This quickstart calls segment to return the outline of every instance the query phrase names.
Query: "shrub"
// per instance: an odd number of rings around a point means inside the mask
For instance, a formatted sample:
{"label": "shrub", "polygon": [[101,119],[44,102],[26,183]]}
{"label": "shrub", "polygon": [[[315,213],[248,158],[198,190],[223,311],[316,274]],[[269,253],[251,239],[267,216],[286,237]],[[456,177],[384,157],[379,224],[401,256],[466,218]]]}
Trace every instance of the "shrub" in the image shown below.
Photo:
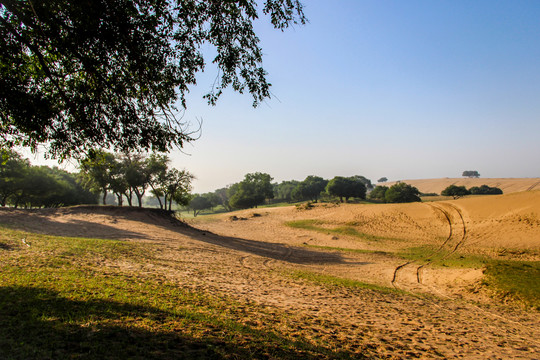
{"label": "shrub", "polygon": [[385,201],[391,203],[417,202],[420,202],[421,200],[419,196],[421,194],[417,188],[405,183],[397,183],[389,188],[385,193]]}

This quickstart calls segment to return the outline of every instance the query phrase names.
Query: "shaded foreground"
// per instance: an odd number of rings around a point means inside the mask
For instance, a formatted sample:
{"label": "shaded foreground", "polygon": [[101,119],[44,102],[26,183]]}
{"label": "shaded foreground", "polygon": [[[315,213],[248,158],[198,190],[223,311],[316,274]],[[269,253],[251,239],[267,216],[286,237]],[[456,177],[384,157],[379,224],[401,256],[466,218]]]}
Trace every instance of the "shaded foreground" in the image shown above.
{"label": "shaded foreground", "polygon": [[[415,259],[400,256],[408,249],[435,243],[490,257],[492,248],[478,240],[490,233],[468,213],[472,206],[450,202],[436,204],[449,215],[422,203],[406,209],[384,205],[346,206],[300,211],[293,208],[265,209],[263,213],[248,211],[237,213],[237,222],[226,216],[199,219],[194,228],[180,223],[161,212],[111,208],[77,208],[35,211],[0,210],[1,235],[0,250],[0,358],[14,359],[37,358],[317,358],[535,358],[540,349],[537,311],[514,303],[501,307],[481,285],[481,269],[452,267],[449,272],[422,257]],[[525,252],[523,261],[537,261],[534,247]],[[463,222],[459,223],[457,214],[449,212],[452,205],[462,209]],[[523,247],[516,238],[505,254]],[[415,278],[421,265],[422,282]],[[300,222],[300,228],[289,226],[291,221]]]}

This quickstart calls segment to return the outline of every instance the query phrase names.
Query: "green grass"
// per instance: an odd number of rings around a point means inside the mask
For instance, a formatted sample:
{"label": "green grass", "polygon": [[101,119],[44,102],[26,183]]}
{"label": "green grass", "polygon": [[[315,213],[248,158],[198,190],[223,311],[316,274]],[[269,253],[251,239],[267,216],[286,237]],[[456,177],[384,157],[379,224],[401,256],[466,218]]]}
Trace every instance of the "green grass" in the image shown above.
{"label": "green grass", "polygon": [[291,278],[304,280],[320,285],[332,288],[333,287],[340,287],[360,289],[366,289],[386,293],[398,293],[402,294],[406,292],[393,288],[358,281],[344,278],[307,271],[292,271],[283,273]]}
{"label": "green grass", "polygon": [[323,221],[310,219],[306,219],[304,220],[298,220],[285,222],[285,225],[294,228],[318,232],[323,233],[330,235],[334,234],[339,235],[356,237],[364,240],[371,241],[382,241],[386,240],[395,241],[402,241],[402,239],[388,237],[378,236],[361,232],[356,229],[353,225],[348,224],[341,226],[328,227],[331,226]]}
{"label": "green grass", "polygon": [[540,261],[500,261],[496,260],[488,263],[486,267],[485,273],[484,285],[495,290],[501,298],[508,298],[523,303],[525,306],[540,310]]}
{"label": "green grass", "polygon": [[430,263],[431,266],[440,267],[467,268],[483,268],[490,260],[488,258],[478,255],[473,255],[456,253],[450,254],[450,251],[444,249],[438,250],[438,248],[434,246],[420,246],[406,249],[397,253],[396,255],[404,259],[414,261],[419,264],[423,264]]}
{"label": "green grass", "polygon": [[[153,251],[149,246],[114,240],[79,238],[42,235],[5,228],[0,228],[0,359],[115,359],[120,358],[143,359],[183,358],[188,359],[243,359],[260,358],[307,359],[353,358],[355,354],[342,350],[340,344],[327,344],[315,339],[275,331],[274,326],[284,329],[292,320],[285,314],[277,314],[255,305],[241,304],[227,297],[186,289],[157,275],[143,275],[131,270],[123,270],[109,265],[118,262],[136,265],[151,263]],[[30,248],[21,242],[24,237]]]}
{"label": "green grass", "polygon": [[307,244],[303,244],[304,247],[320,249],[325,250],[333,250],[337,251],[354,253],[371,254],[387,255],[388,253],[384,251],[378,250],[355,249],[336,247],[324,246]]}
{"label": "green grass", "polygon": [[483,286],[497,295],[497,297],[520,303],[528,307],[540,310],[540,261],[496,260],[484,256],[454,253],[450,255],[449,251],[443,250],[435,252],[436,248],[427,246],[409,248],[397,254],[404,259],[411,260],[418,264],[425,264],[429,262],[430,266],[441,267],[464,268],[484,268],[484,273]]}

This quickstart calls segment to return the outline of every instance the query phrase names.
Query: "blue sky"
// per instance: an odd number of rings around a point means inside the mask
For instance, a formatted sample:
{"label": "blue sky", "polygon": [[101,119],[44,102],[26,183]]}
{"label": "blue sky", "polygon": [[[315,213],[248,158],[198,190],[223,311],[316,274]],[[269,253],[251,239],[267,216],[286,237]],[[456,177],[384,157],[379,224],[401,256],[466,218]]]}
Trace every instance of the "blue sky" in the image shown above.
{"label": "blue sky", "polygon": [[264,17],[255,25],[265,54],[264,62],[274,97],[253,110],[251,95],[226,92],[215,107],[208,106],[202,97],[213,83],[217,71],[210,63],[189,95],[184,120],[196,123],[196,119],[203,119],[202,135],[200,139],[171,155],[173,166],[187,169],[197,176],[194,185],[195,192],[207,192],[241,180],[247,172],[267,172],[278,182],[292,179],[303,180],[308,174],[324,177],[362,175],[374,181],[383,176],[393,180],[424,178],[459,177],[464,170],[478,170],[483,177],[540,177],[540,1],[423,1],[345,0],[341,1],[303,0],[309,24],[282,31],[274,30]]}

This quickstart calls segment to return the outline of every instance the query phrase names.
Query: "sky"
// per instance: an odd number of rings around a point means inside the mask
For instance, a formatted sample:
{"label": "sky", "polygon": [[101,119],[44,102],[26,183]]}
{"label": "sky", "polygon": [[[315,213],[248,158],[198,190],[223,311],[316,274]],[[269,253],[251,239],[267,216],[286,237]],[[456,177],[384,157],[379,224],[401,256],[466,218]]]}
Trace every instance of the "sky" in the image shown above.
{"label": "sky", "polygon": [[476,170],[484,177],[540,177],[540,2],[520,0],[459,1],[323,0],[303,0],[308,25],[297,25],[283,32],[274,29],[264,16],[254,24],[265,55],[263,64],[271,84],[272,98],[253,109],[251,95],[226,91],[215,106],[208,105],[202,96],[209,91],[218,72],[210,62],[187,98],[187,106],[183,120],[192,123],[193,130],[203,121],[199,139],[170,154],[172,166],[195,174],[194,192],[204,193],[241,181],[247,172],[267,172],[278,182],[314,175],[329,179],[335,176],[362,175],[374,181],[386,176],[390,181],[427,178],[460,177],[464,170]]}

